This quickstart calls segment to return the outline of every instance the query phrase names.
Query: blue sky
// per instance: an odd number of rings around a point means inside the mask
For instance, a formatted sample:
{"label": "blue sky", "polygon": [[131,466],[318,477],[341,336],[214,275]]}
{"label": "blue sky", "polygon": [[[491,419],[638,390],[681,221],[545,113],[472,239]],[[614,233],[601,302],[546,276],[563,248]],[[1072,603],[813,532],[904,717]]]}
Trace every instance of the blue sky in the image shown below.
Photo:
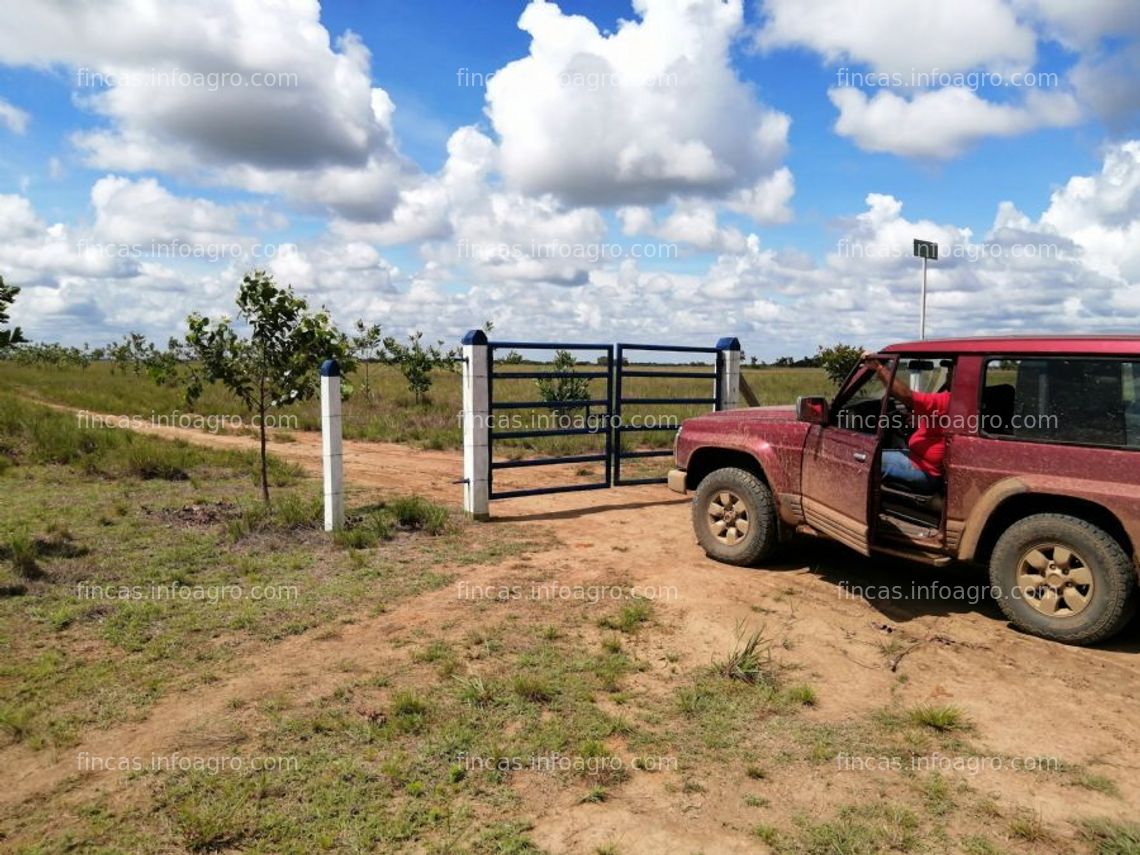
{"label": "blue sky", "polygon": [[[505,335],[694,341],[735,333],[759,356],[801,353],[840,338],[874,345],[909,334],[914,325],[917,263],[908,256],[911,236],[938,239],[950,258],[934,272],[930,323],[936,333],[1114,329],[1139,306],[1140,146],[1136,141],[1139,10],[1127,0],[1095,0],[1077,13],[1061,0],[967,0],[916,6],[902,2],[683,0],[468,4],[430,0],[414,4],[261,0],[170,4],[163,16],[147,15],[125,0],[85,10],[50,0],[6,27],[0,45],[0,274],[24,289],[14,316],[34,338],[100,342],[136,329],[161,338],[178,332],[188,311],[226,312],[243,270],[263,265],[348,323],[360,316],[396,332],[420,329],[447,339],[491,317]],[[849,85],[851,75],[927,75],[925,85]],[[242,85],[214,92],[190,73],[243,75]],[[294,76],[293,85],[253,88],[247,78],[258,71]],[[183,80],[137,82],[154,69],[182,72]],[[89,85],[101,73],[137,79],[110,87]],[[992,85],[1029,75],[1038,85]],[[154,247],[179,247],[180,257],[156,255]]]}

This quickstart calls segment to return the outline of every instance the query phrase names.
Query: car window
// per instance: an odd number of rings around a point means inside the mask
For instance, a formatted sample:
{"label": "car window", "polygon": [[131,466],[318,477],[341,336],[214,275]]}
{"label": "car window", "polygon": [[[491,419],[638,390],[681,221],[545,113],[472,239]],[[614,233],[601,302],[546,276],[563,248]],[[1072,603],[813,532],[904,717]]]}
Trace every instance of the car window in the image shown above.
{"label": "car window", "polygon": [[861,367],[861,374],[838,398],[832,413],[831,423],[835,426],[850,430],[873,435],[878,433],[880,425],[882,409],[882,402],[886,392],[886,386],[875,372]]}
{"label": "car window", "polygon": [[1048,358],[992,359],[987,362],[981,405],[981,430],[985,434],[1038,441],[1132,448],[1140,448],[1140,405],[1137,393],[1140,382],[1140,362],[1121,359],[1052,357]]}
{"label": "car window", "polygon": [[938,392],[948,388],[951,381],[951,369],[954,361],[947,359],[913,358],[904,358],[900,360],[898,371],[896,376],[912,390],[922,392]]}

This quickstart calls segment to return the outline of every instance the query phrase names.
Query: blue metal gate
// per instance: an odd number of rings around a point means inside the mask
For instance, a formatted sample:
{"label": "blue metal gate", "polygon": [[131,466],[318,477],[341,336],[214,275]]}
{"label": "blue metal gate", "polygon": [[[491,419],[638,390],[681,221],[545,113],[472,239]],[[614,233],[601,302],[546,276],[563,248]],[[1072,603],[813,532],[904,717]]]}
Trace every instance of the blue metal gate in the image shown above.
{"label": "blue metal gate", "polygon": [[[628,343],[606,344],[553,342],[487,341],[487,381],[490,422],[487,427],[488,462],[487,480],[489,500],[666,482],[664,477],[622,477],[622,461],[672,456],[671,449],[627,449],[622,437],[632,433],[677,430],[677,425],[627,425],[623,420],[623,407],[652,405],[706,405],[719,410],[725,374],[723,352],[717,347],[694,347]],[[601,480],[563,485],[495,490],[494,472],[518,468],[602,462],[604,470]],[[579,400],[496,400],[495,390],[515,381],[558,380],[571,378],[588,381],[603,380],[604,390],[600,397],[588,396]],[[495,442],[575,435],[594,435],[601,441],[601,447],[592,453],[495,460]],[[595,355],[595,364],[604,363],[604,367],[565,371],[523,368],[506,370],[496,363],[496,354],[508,351],[585,352]],[[713,381],[711,396],[627,396],[627,378],[681,378]],[[588,421],[596,421],[599,425],[513,428],[501,429],[497,423],[510,412],[548,410],[557,413],[584,408]],[[629,353],[654,354],[707,354],[713,358],[707,369],[655,365],[643,367],[626,363]],[[600,411],[591,416],[592,407]]]}
{"label": "blue metal gate", "polygon": [[[623,407],[630,405],[709,405],[718,410],[722,399],[723,363],[721,352],[715,347],[693,347],[620,343],[616,347],[616,373],[614,397],[614,416],[612,425],[613,469],[613,486],[665,483],[667,479],[663,476],[644,478],[622,478],[621,468],[623,460],[665,457],[672,456],[672,449],[627,450],[623,447],[622,434],[657,431],[676,431],[678,426],[640,426],[626,425],[623,420]],[[625,397],[624,378],[675,378],[712,380],[714,392],[711,397]],[[627,367],[625,353],[638,352],[685,354],[713,354],[714,362],[708,371],[687,371],[676,369],[654,367],[649,369]]]}
{"label": "blue metal gate", "polygon": [[[507,342],[487,342],[489,404],[491,423],[488,427],[489,462],[488,493],[490,500],[564,492],[605,489],[611,486],[613,460],[611,423],[613,403],[614,346],[606,344]],[[601,482],[499,491],[494,490],[494,471],[505,469],[591,462],[604,462],[604,478]],[[494,394],[496,383],[514,380],[556,380],[565,378],[605,380],[604,397],[564,401],[496,401]],[[495,370],[495,350],[585,351],[602,353],[605,358],[605,369],[600,371],[574,371],[528,370],[512,371]],[[600,453],[494,461],[494,440],[519,439],[600,434],[604,441],[604,448]],[[495,411],[547,409],[554,411],[591,407],[604,407],[601,431],[597,431],[589,426],[522,430],[495,430]]]}

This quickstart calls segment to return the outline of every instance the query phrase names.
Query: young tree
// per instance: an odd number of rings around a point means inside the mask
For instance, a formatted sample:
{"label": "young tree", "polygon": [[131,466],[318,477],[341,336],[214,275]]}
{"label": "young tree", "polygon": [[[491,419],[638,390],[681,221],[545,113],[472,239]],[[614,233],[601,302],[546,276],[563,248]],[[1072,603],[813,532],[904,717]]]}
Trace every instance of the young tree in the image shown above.
{"label": "young tree", "polygon": [[14,345],[26,342],[20,327],[6,328],[9,321],[8,308],[20,292],[20,287],[6,285],[0,275],[0,350],[5,349]]}
{"label": "young tree", "polygon": [[821,345],[817,351],[815,362],[822,367],[831,381],[837,384],[842,383],[861,358],[864,351],[862,347],[839,343],[826,348]]}
{"label": "young tree", "polygon": [[192,403],[201,394],[204,382],[220,382],[257,415],[260,439],[260,468],[262,499],[269,502],[266,414],[270,409],[307,400],[318,391],[317,367],[323,359],[336,358],[346,372],[351,366],[350,345],[346,337],[336,329],[325,309],[313,313],[304,299],[295,295],[291,287],[279,288],[268,273],[255,270],[244,277],[236,299],[240,319],[248,325],[248,338],[242,335],[227,316],[216,321],[194,314],[187,318],[189,330],[185,343],[185,355],[190,359],[187,398]]}
{"label": "young tree", "polygon": [[356,334],[350,338],[353,355],[364,367],[364,378],[362,384],[362,391],[366,397],[371,398],[372,394],[369,373],[369,366],[371,361],[379,361],[384,358],[383,339],[380,325],[374,324],[368,327],[362,319],[356,322],[355,326]]}
{"label": "young tree", "polygon": [[[562,377],[560,378],[543,378],[535,380],[542,401],[553,404],[559,404],[565,402],[589,399],[589,379],[577,377]],[[553,362],[553,370],[557,372],[573,372],[577,361],[571,352],[564,350],[557,350]],[[573,407],[556,406],[553,411],[560,412],[577,409]]]}
{"label": "young tree", "polygon": [[424,402],[433,382],[432,372],[436,369],[454,370],[455,360],[459,353],[457,349],[443,350],[444,343],[441,339],[436,345],[423,346],[421,330],[409,336],[410,345],[405,345],[391,336],[384,340],[385,361],[397,366],[407,382],[409,391],[413,392],[417,405]]}
{"label": "young tree", "polygon": [[119,372],[125,374],[130,371],[137,375],[141,374],[160,358],[161,354],[155,345],[148,341],[143,334],[132,332],[125,335],[121,341],[109,343],[105,349],[108,356],[112,361],[112,373]]}

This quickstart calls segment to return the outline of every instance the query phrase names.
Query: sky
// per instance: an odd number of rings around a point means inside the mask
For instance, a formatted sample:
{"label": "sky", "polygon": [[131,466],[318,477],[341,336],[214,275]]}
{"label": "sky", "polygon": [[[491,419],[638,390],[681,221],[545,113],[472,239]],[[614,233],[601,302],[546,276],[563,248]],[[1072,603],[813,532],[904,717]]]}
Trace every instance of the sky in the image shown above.
{"label": "sky", "polygon": [[499,339],[707,344],[734,334],[759,359],[805,354],[838,341],[873,347],[918,337],[920,261],[912,256],[913,238],[936,241],[941,255],[929,270],[928,336],[1136,330],[1140,304],[1140,3],[1132,0],[535,0],[530,2],[243,0],[36,0],[0,27],[0,276],[22,289],[11,314],[30,339],[97,346],[136,330],[159,341],[184,332],[188,313],[233,314],[236,289],[246,271],[263,268],[347,325],[361,318],[395,336],[417,331],[451,342],[490,319]]}

